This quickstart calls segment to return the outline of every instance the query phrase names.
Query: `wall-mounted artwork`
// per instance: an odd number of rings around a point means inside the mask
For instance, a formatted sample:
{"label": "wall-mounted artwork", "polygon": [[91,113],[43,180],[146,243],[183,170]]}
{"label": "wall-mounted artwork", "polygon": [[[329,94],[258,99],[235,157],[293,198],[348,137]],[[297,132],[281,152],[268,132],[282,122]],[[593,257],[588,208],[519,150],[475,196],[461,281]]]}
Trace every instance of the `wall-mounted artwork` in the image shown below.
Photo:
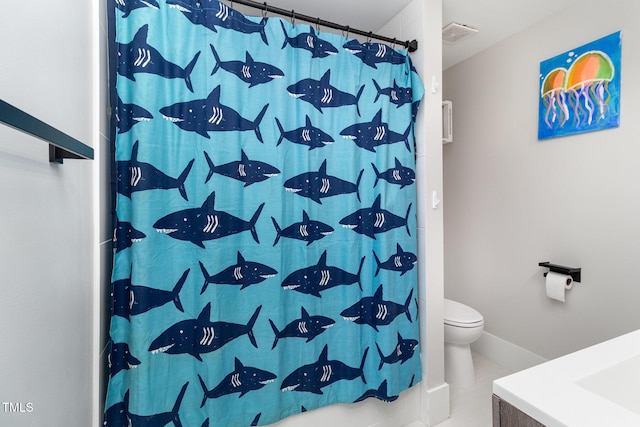
{"label": "wall-mounted artwork", "polygon": [[621,33],[617,32],[544,61],[540,63],[540,93],[538,131],[538,140],[619,127]]}

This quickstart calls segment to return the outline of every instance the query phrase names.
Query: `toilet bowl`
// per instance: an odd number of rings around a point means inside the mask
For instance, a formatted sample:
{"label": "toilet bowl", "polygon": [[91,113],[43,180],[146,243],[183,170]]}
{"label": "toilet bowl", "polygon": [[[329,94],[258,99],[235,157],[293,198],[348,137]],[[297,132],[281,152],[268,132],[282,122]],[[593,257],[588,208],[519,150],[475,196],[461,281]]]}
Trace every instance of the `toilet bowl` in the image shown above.
{"label": "toilet bowl", "polygon": [[475,385],[475,372],[472,359],[470,345],[481,336],[484,324],[483,316],[476,310],[464,304],[452,300],[444,299],[444,305],[445,379],[449,384],[464,387],[469,387]]}

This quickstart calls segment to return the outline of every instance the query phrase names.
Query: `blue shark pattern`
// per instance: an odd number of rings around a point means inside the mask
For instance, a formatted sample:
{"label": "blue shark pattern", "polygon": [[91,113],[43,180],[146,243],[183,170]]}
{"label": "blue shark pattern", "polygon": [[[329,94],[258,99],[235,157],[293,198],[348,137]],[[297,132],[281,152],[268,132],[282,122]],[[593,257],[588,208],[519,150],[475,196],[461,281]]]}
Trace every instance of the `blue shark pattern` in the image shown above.
{"label": "blue shark pattern", "polygon": [[382,108],[376,114],[371,122],[361,123],[354,124],[343,129],[339,134],[345,138],[353,140],[356,145],[364,149],[375,153],[378,146],[388,144],[392,144],[400,142],[404,142],[408,151],[411,152],[409,141],[409,136],[413,125],[410,123],[403,134],[401,134],[390,130],[388,123],[382,122]]}
{"label": "blue shark pattern", "polygon": [[397,84],[395,79],[392,87],[385,88],[381,88],[374,78],[373,82],[377,92],[374,102],[377,102],[380,96],[380,95],[384,95],[389,96],[390,102],[398,108],[408,103],[411,103],[413,99],[411,87],[401,87]]}
{"label": "blue shark pattern", "polygon": [[130,319],[130,313],[129,300],[131,284],[130,276],[125,278],[112,281],[111,304],[111,316],[118,316],[126,319]]}
{"label": "blue shark pattern", "polygon": [[377,277],[381,269],[392,271],[401,271],[401,276],[403,275],[412,269],[417,261],[417,256],[410,252],[405,252],[398,243],[396,253],[384,262],[380,262],[380,261],[374,250],[373,253],[377,266],[375,276]]}
{"label": "blue shark pattern", "polygon": [[204,283],[200,294],[204,293],[210,283],[221,284],[240,285],[242,289],[254,284],[260,283],[269,278],[275,277],[278,272],[274,269],[265,265],[256,262],[246,261],[238,250],[237,259],[237,264],[231,266],[214,275],[209,275],[203,263],[199,262],[204,278]]}
{"label": "blue shark pattern", "polygon": [[224,105],[220,102],[220,86],[217,86],[206,98],[197,100],[177,103],[160,109],[160,112],[166,120],[169,120],[185,131],[195,132],[204,137],[210,139],[208,132],[249,131],[254,131],[259,141],[263,142],[262,136],[259,127],[261,121],[269,105],[265,105],[257,116],[255,120],[251,121],[243,117],[231,107]]}
{"label": "blue shark pattern", "polygon": [[114,228],[108,387],[104,404],[104,427],[189,427],[271,425],[287,416],[337,403],[351,403],[372,397],[389,402],[422,378],[418,348],[409,338],[419,338],[418,303],[415,131],[419,103],[424,91],[407,51],[376,43],[362,43],[320,29],[316,24],[296,25],[265,11],[246,17],[223,0],[116,0],[109,2],[112,102]]}
{"label": "blue shark pattern", "polygon": [[121,371],[137,367],[141,362],[131,354],[127,343],[116,343],[110,340],[109,349],[108,362],[111,378]]}
{"label": "blue shark pattern", "polygon": [[179,294],[191,269],[187,269],[182,275],[171,291],[136,285],[129,285],[129,315],[135,315],[144,313],[154,308],[162,306],[169,302],[173,302],[175,306],[179,311],[184,312],[181,300]]}
{"label": "blue shark pattern", "polygon": [[403,339],[400,333],[398,333],[398,342],[392,352],[388,356],[384,356],[378,344],[376,343],[377,350],[381,360],[378,369],[381,370],[384,364],[391,364],[399,362],[403,364],[413,356],[416,348],[418,345],[418,341],[414,339]]}
{"label": "blue shark pattern", "polygon": [[191,80],[191,74],[201,52],[196,53],[192,60],[183,68],[176,64],[169,62],[161,55],[159,51],[147,43],[148,31],[148,25],[143,25],[137,32],[131,42],[126,44],[117,43],[118,67],[118,74],[119,74],[135,82],[135,73],[145,73],[154,74],[169,79],[179,78],[184,80],[188,89],[193,93],[193,88]]}
{"label": "blue shark pattern", "polygon": [[308,246],[315,241],[319,240],[333,233],[334,229],[330,226],[319,221],[311,220],[306,211],[303,210],[303,218],[302,222],[294,223],[282,229],[280,227],[274,217],[271,218],[277,234],[273,246],[277,244],[280,238],[283,237],[305,241],[306,241]]}
{"label": "blue shark pattern", "polygon": [[165,331],[151,343],[148,350],[154,354],[160,353],[175,354],[189,354],[202,362],[201,354],[217,350],[229,342],[243,335],[247,335],[253,347],[258,348],[253,331],[254,326],[262,306],[257,307],[249,322],[245,325],[227,322],[210,322],[211,303],[208,303],[196,319],[184,320],[173,325]]}
{"label": "blue shark pattern", "polygon": [[384,63],[388,63],[394,65],[405,64],[406,60],[406,57],[388,46],[380,43],[359,43],[357,40],[353,39],[343,45],[346,51],[351,53],[363,61],[367,65],[377,70],[377,64]]}
{"label": "blue shark pattern", "polygon": [[313,126],[308,115],[305,115],[305,126],[289,131],[285,131],[277,117],[275,120],[280,132],[280,136],[276,145],[278,147],[284,138],[294,143],[308,146],[310,151],[316,148],[320,148],[330,144],[333,144],[334,140],[330,135],[320,129]]}
{"label": "blue shark pattern", "polygon": [[232,162],[222,165],[216,167],[208,154],[204,152],[205,157],[209,167],[209,172],[205,181],[206,184],[215,173],[235,179],[244,183],[246,187],[252,184],[263,181],[269,178],[274,177],[280,174],[280,170],[264,162],[248,159],[243,149],[241,152],[241,160]]}
{"label": "blue shark pattern", "polygon": [[375,164],[373,162],[372,165],[376,178],[374,185],[374,189],[381,178],[391,184],[400,185],[401,189],[414,183],[416,178],[415,172],[411,169],[402,165],[396,156],[395,161],[395,167],[387,170],[383,172],[379,172]]}
{"label": "blue shark pattern", "polygon": [[253,22],[237,11],[222,3],[216,0],[167,0],[167,6],[180,10],[193,24],[202,25],[216,33],[218,27],[246,34],[258,33],[265,44],[268,45],[267,37],[265,32],[266,18],[262,19],[259,23]]}
{"label": "blue shark pattern", "polygon": [[264,206],[263,202],[249,221],[245,221],[226,212],[215,209],[215,191],[205,201],[201,207],[182,210],[169,214],[155,222],[153,228],[175,239],[189,241],[203,248],[205,240],[217,239],[246,231],[250,231],[255,241],[259,243],[255,225]]}
{"label": "blue shark pattern", "polygon": [[381,208],[381,195],[378,195],[375,200],[371,208],[360,209],[340,220],[340,224],[360,234],[376,239],[375,234],[384,233],[396,228],[404,226],[410,236],[410,230],[408,226],[409,216],[412,204],[409,204],[406,214],[404,218],[398,216],[387,210]]}
{"label": "blue shark pattern", "polygon": [[235,360],[235,369],[225,377],[217,386],[209,391],[204,381],[200,375],[198,375],[204,394],[200,407],[204,407],[207,399],[215,399],[225,395],[236,393],[240,393],[239,397],[243,397],[247,393],[251,391],[260,389],[272,382],[276,380],[276,375],[270,372],[253,367],[244,366],[237,357]]}
{"label": "blue shark pattern", "polygon": [[274,341],[272,347],[273,350],[281,338],[295,337],[302,338],[307,338],[306,342],[309,342],[336,323],[333,319],[323,316],[310,316],[303,306],[301,309],[301,318],[295,320],[288,324],[280,331],[271,319],[269,319],[270,324],[275,335]]}
{"label": "blue shark pattern", "polygon": [[324,251],[316,265],[308,267],[295,271],[287,276],[282,283],[282,287],[286,289],[308,294],[321,298],[320,292],[330,289],[337,286],[346,285],[357,283],[362,291],[361,277],[362,267],[364,263],[365,257],[361,258],[359,269],[357,273],[353,274],[334,266],[328,266],[326,260],[328,252]]}
{"label": "blue shark pattern", "polygon": [[370,326],[378,332],[378,326],[384,326],[388,325],[400,315],[405,314],[408,320],[412,322],[410,311],[410,304],[413,291],[412,288],[404,304],[400,304],[390,301],[383,300],[383,288],[381,284],[376,291],[373,297],[363,297],[360,301],[344,310],[340,314],[347,320],[352,321],[358,324],[366,324]]}
{"label": "blue shark pattern", "polygon": [[127,417],[128,413],[129,391],[127,390],[122,401],[117,402],[105,410],[104,419],[104,424],[108,426],[128,426],[129,421]]}
{"label": "blue shark pattern", "polygon": [[322,204],[321,199],[338,195],[356,193],[359,202],[360,200],[359,187],[364,169],[360,171],[358,178],[355,184],[327,174],[327,161],[324,160],[318,172],[308,172],[293,177],[284,182],[284,186],[287,191],[309,198],[319,204]]}
{"label": "blue shark pattern", "polygon": [[365,86],[361,86],[356,95],[341,91],[330,84],[330,76],[331,70],[327,70],[320,80],[309,78],[303,79],[287,87],[287,91],[293,97],[309,103],[323,114],[322,108],[339,107],[351,105],[355,105],[358,116],[360,116],[359,101]]}
{"label": "blue shark pattern", "polygon": [[366,380],[364,370],[364,366],[369,348],[365,349],[359,368],[353,368],[340,361],[328,359],[328,346],[325,345],[317,361],[311,364],[305,365],[295,370],[284,379],[280,387],[282,391],[292,391],[290,390],[310,392],[316,394],[324,394],[321,389],[341,380],[353,380],[359,377],[366,385]]}
{"label": "blue shark pattern", "polygon": [[190,161],[180,175],[176,178],[172,178],[149,163],[141,162],[137,160],[139,143],[137,140],[133,146],[130,161],[116,161],[117,179],[117,192],[129,198],[134,192],[157,189],[172,189],[177,188],[184,199],[188,201],[188,198],[184,184],[194,163],[194,158]]}
{"label": "blue shark pattern", "polygon": [[114,0],[115,5],[117,9],[125,13],[121,16],[126,19],[134,10],[145,7],[149,7],[155,9],[159,9],[159,6],[156,0]]}
{"label": "blue shark pattern", "polygon": [[332,55],[337,55],[338,51],[331,43],[318,37],[313,27],[310,27],[310,31],[305,33],[301,33],[294,37],[289,37],[288,35],[283,21],[280,21],[285,39],[281,48],[284,49],[288,45],[294,48],[306,50],[312,53],[312,58],[323,58]]}
{"label": "blue shark pattern", "polygon": [[170,412],[166,412],[150,415],[139,415],[129,412],[128,417],[129,421],[128,425],[131,427],[163,427],[172,422],[176,427],[181,427],[182,423],[179,416],[179,410],[187,388],[190,382],[186,382],[181,389],[174,405]]}
{"label": "blue shark pattern", "polygon": [[145,109],[135,104],[126,104],[118,97],[115,113],[116,121],[116,126],[118,129],[118,134],[127,133],[135,124],[146,121],[150,121],[153,117],[152,114]]}
{"label": "blue shark pattern", "polygon": [[113,245],[116,253],[126,249],[132,246],[132,244],[140,241],[147,236],[142,231],[135,229],[130,222],[120,221],[116,216],[116,223],[114,229]]}
{"label": "blue shark pattern", "polygon": [[375,398],[384,402],[390,403],[398,399],[399,397],[398,395],[390,396],[388,395],[387,384],[386,378],[377,389],[371,389],[367,390],[364,394],[354,401],[354,403],[363,401],[369,398]]}
{"label": "blue shark pattern", "polygon": [[240,61],[230,61],[222,62],[213,45],[210,45],[216,63],[210,75],[214,75],[220,68],[235,75],[243,81],[250,84],[249,88],[272,81],[274,79],[284,77],[284,73],[278,68],[270,64],[254,61],[248,50],[246,53],[246,59],[244,62]]}

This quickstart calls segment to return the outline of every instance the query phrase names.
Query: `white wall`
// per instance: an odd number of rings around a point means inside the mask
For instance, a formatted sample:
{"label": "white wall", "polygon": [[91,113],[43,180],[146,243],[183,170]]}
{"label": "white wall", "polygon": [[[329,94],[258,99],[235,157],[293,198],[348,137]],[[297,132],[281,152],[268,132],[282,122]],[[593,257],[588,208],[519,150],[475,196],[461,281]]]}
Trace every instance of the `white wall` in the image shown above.
{"label": "white wall", "polygon": [[[485,316],[485,331],[547,358],[553,358],[640,327],[640,166],[639,121],[640,69],[640,4],[635,0],[584,0],[503,42],[445,71],[445,98],[454,101],[454,142],[444,147],[445,217],[445,295],[475,307]],[[539,62],[622,29],[621,126],[615,129],[537,142]],[[542,260],[582,268],[582,283],[576,283],[564,304],[545,298],[543,268],[537,266]]]}
{"label": "white wall", "polygon": [[[54,425],[91,426],[92,408],[92,292],[93,212],[92,170],[94,163],[90,160],[65,160],[63,165],[49,164],[48,145],[39,140],[0,124],[0,270],[2,274],[2,296],[0,300],[0,400],[15,406],[0,404],[0,425],[10,427]],[[12,2],[0,16],[0,98],[31,114],[90,146],[94,146],[92,53],[93,9],[91,2],[34,0],[29,2]]]}

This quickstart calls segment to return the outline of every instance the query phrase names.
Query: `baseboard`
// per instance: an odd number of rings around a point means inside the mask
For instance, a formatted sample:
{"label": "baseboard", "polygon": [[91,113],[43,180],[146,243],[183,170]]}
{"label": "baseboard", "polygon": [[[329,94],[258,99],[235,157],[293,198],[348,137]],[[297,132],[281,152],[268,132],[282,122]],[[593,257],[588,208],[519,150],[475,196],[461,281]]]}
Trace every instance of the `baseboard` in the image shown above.
{"label": "baseboard", "polygon": [[[421,418],[415,426],[433,426],[447,420],[450,415],[450,391],[449,384],[443,383],[442,385],[429,389],[423,388],[421,391]],[[414,427],[414,423],[410,425]]]}
{"label": "baseboard", "polygon": [[532,352],[487,332],[483,332],[481,337],[471,345],[471,350],[515,372],[546,362],[547,359]]}

